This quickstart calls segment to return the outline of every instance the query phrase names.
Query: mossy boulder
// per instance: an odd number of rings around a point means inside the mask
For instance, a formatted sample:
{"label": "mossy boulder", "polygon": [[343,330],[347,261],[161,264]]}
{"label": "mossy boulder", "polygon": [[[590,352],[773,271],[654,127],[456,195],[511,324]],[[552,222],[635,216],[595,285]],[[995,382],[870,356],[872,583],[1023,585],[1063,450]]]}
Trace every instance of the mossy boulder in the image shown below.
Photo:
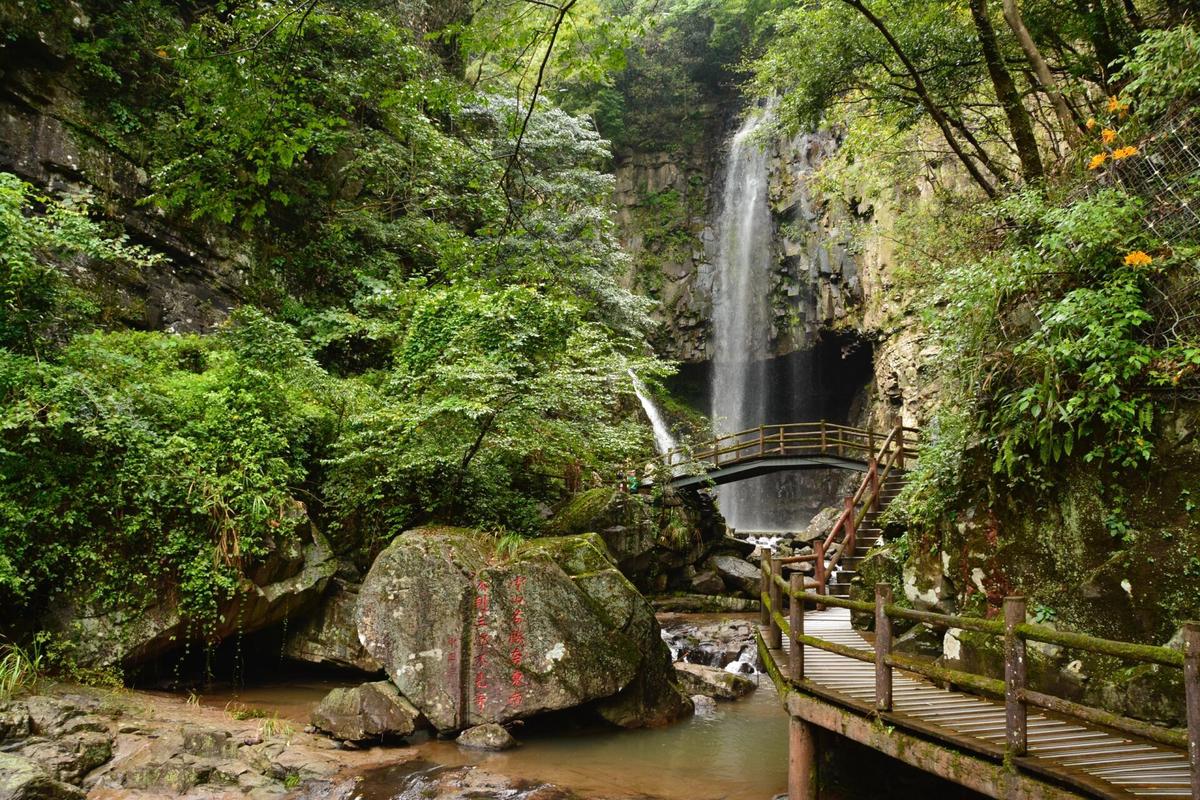
{"label": "mossy boulder", "polygon": [[46,628],[62,638],[76,664],[85,667],[136,667],[183,647],[191,639],[202,638],[208,644],[232,636],[252,633],[282,622],[285,618],[301,615],[319,601],[339,566],[326,539],[309,520],[302,504],[294,503],[290,517],[295,532],[277,534],[269,553],[249,570],[231,597],[220,605],[215,622],[202,630],[182,612],[174,598],[169,596],[147,605],[100,611],[68,603],[54,607],[44,621]]}
{"label": "mossy boulder", "polygon": [[587,704],[618,725],[633,726],[671,721],[690,711],[690,704],[673,679],[668,652],[650,606],[616,567],[602,540],[594,534],[538,539],[503,557],[493,551],[491,538],[473,530],[433,527],[407,531],[377,557],[360,590],[356,616],[360,639],[369,653],[382,664],[395,685],[440,732],[453,731],[488,723],[498,723]]}
{"label": "mossy boulder", "polygon": [[325,697],[314,711],[312,717],[313,726],[341,740],[358,741],[391,737],[402,738],[410,735],[423,726],[419,711],[400,694],[394,685],[387,681],[377,681],[356,687],[334,689]]}
{"label": "mossy boulder", "polygon": [[620,570],[639,588],[646,591],[685,588],[691,576],[687,571],[717,550],[726,540],[726,527],[711,498],[705,492],[669,493],[656,500],[644,495],[630,494],[615,487],[598,487],[578,493],[561,506],[547,524],[550,532],[560,536],[596,533],[600,535]]}

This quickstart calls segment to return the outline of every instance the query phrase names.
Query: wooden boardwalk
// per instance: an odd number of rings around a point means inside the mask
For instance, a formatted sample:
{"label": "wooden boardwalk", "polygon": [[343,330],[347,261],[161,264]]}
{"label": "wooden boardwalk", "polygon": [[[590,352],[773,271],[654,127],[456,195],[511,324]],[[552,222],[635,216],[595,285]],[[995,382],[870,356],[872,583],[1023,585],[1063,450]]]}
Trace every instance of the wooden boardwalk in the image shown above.
{"label": "wooden boardwalk", "polygon": [[[1191,798],[1189,763],[1187,753],[1076,721],[1068,721],[1031,710],[1028,719],[1028,755],[1017,759],[1019,769],[1048,782],[1046,797],[1096,796],[1110,798],[1148,797]],[[924,678],[897,670],[894,676],[892,711],[878,714],[881,720],[923,738],[1003,764],[1006,733],[1005,705],[976,695],[943,689]],[[762,650],[770,656],[769,670],[779,685],[781,697],[803,691],[858,715],[875,718],[874,701],[876,682],[875,665],[812,647],[804,646],[804,681],[795,684],[786,679],[789,642],[785,633],[781,650]],[[870,652],[872,645],[850,625],[850,612],[840,607],[805,613],[804,631],[808,636]],[[1002,796],[1030,796],[1030,792],[1009,788]]]}

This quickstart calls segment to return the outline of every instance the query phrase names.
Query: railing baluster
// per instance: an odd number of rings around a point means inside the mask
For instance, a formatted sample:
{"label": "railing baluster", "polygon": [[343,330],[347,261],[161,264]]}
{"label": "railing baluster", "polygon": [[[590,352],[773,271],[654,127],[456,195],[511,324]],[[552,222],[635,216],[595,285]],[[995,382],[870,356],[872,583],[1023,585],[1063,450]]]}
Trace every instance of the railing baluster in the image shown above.
{"label": "railing baluster", "polygon": [[845,530],[843,542],[842,559],[852,557],[856,543],[856,539],[855,504],[853,496],[847,496],[844,501],[845,515]]}
{"label": "railing baluster", "polygon": [[798,641],[798,637],[804,633],[804,601],[802,597],[804,589],[804,576],[800,571],[795,571],[790,575],[789,582],[790,597],[789,602],[789,637],[790,641],[789,658],[789,676],[792,681],[801,681],[804,676],[804,660],[803,645]]}
{"label": "railing baluster", "polygon": [[879,711],[892,711],[893,693],[892,667],[887,664],[887,658],[892,652],[892,623],[885,610],[885,606],[891,603],[893,594],[891,585],[884,583],[877,583],[875,589],[875,708]]}
{"label": "railing baluster", "polygon": [[1184,624],[1184,673],[1188,734],[1188,751],[1191,775],[1191,793],[1193,798],[1200,798],[1200,622],[1191,621]]}
{"label": "railing baluster", "polygon": [[[815,571],[814,576],[817,583],[816,592],[820,595],[826,595],[825,584],[826,580],[825,557],[825,544],[823,539],[819,538],[813,541],[813,546],[815,557],[814,563]],[[819,611],[824,610],[824,605],[818,604],[816,608]]]}
{"label": "railing baluster", "polygon": [[821,420],[820,425],[820,450],[822,454],[825,454],[827,449],[827,441],[826,424],[825,420]]}
{"label": "railing baluster", "polygon": [[877,460],[873,454],[869,459],[868,464],[868,476],[870,481],[871,503],[870,502],[871,511],[875,512],[879,512],[879,497],[880,487]]}
{"label": "railing baluster", "polygon": [[904,437],[902,428],[898,425],[894,433],[897,450],[897,456],[894,463],[898,469],[904,469]]}
{"label": "railing baluster", "polygon": [[764,598],[769,592],[769,586],[770,576],[769,571],[770,565],[767,558],[763,558],[760,564],[760,571],[761,575],[759,599],[761,607],[760,610],[760,626],[766,626],[769,622],[771,616]]}
{"label": "railing baluster", "polygon": [[1004,598],[1005,645],[1005,693],[1007,750],[1010,756],[1024,756],[1027,751],[1027,708],[1020,694],[1026,688],[1026,642],[1016,631],[1016,627],[1026,622],[1026,598],[1019,596],[1011,596]]}
{"label": "railing baluster", "polygon": [[765,446],[765,439],[764,426],[760,425],[758,429],[759,437],[759,453],[762,457],[766,455]]}
{"label": "railing baluster", "polygon": [[768,648],[773,649],[780,649],[782,645],[782,631],[779,625],[775,613],[782,614],[782,591],[777,578],[782,578],[782,561],[777,557],[771,557],[770,562],[771,580],[768,588],[772,612],[769,622],[769,627],[767,640]]}

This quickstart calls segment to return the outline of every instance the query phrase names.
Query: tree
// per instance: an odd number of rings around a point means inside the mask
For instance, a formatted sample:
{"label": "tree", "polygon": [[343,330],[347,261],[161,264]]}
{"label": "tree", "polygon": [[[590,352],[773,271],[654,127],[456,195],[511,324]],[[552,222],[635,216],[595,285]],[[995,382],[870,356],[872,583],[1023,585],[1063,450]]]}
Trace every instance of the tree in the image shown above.
{"label": "tree", "polygon": [[987,0],[970,0],[970,8],[979,36],[980,45],[997,98],[1004,110],[1022,167],[1023,176],[1028,183],[1043,177],[1043,168],[1036,139],[1029,114],[1005,64],[988,11]]}

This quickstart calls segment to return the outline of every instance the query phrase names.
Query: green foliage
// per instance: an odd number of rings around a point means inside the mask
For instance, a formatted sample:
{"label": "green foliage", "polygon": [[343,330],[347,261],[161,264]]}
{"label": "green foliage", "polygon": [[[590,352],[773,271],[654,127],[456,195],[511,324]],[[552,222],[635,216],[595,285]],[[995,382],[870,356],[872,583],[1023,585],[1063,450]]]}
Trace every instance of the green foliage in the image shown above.
{"label": "green foliage", "polygon": [[415,309],[410,330],[398,349],[395,368],[379,378],[363,411],[354,417],[336,448],[331,469],[330,502],[378,536],[388,536],[430,516],[462,519],[481,526],[527,533],[540,528],[537,503],[548,498],[529,477],[540,474],[561,474],[566,464],[579,463],[592,467],[628,456],[644,444],[644,432],[632,423],[612,415],[617,393],[625,387],[612,379],[630,363],[596,324],[585,322],[571,304],[523,287],[491,292],[459,288],[425,293]]}
{"label": "green foliage", "polygon": [[1151,119],[1166,112],[1193,103],[1200,94],[1200,33],[1194,25],[1182,25],[1166,30],[1148,31],[1123,66],[1121,77],[1127,81],[1124,91],[1137,100],[1136,106],[1138,115],[1145,119]]}
{"label": "green foliage", "polygon": [[23,648],[11,641],[0,645],[0,701],[7,701],[17,694],[34,689],[42,676],[43,668],[41,653],[35,647]]}
{"label": "green foliage", "polygon": [[295,525],[293,491],[304,479],[313,451],[326,436],[331,414],[321,406],[321,376],[302,345],[286,328],[246,309],[218,336],[204,338],[146,333],[87,334],[65,346],[57,363],[41,362],[0,350],[0,394],[4,399],[0,431],[0,541],[5,567],[0,574],[0,592],[8,603],[30,603],[54,593],[103,605],[143,602],[156,596],[164,579],[177,584],[184,610],[201,621],[211,621],[219,603],[235,589],[242,567],[265,555],[274,536],[291,536],[287,524]]}

